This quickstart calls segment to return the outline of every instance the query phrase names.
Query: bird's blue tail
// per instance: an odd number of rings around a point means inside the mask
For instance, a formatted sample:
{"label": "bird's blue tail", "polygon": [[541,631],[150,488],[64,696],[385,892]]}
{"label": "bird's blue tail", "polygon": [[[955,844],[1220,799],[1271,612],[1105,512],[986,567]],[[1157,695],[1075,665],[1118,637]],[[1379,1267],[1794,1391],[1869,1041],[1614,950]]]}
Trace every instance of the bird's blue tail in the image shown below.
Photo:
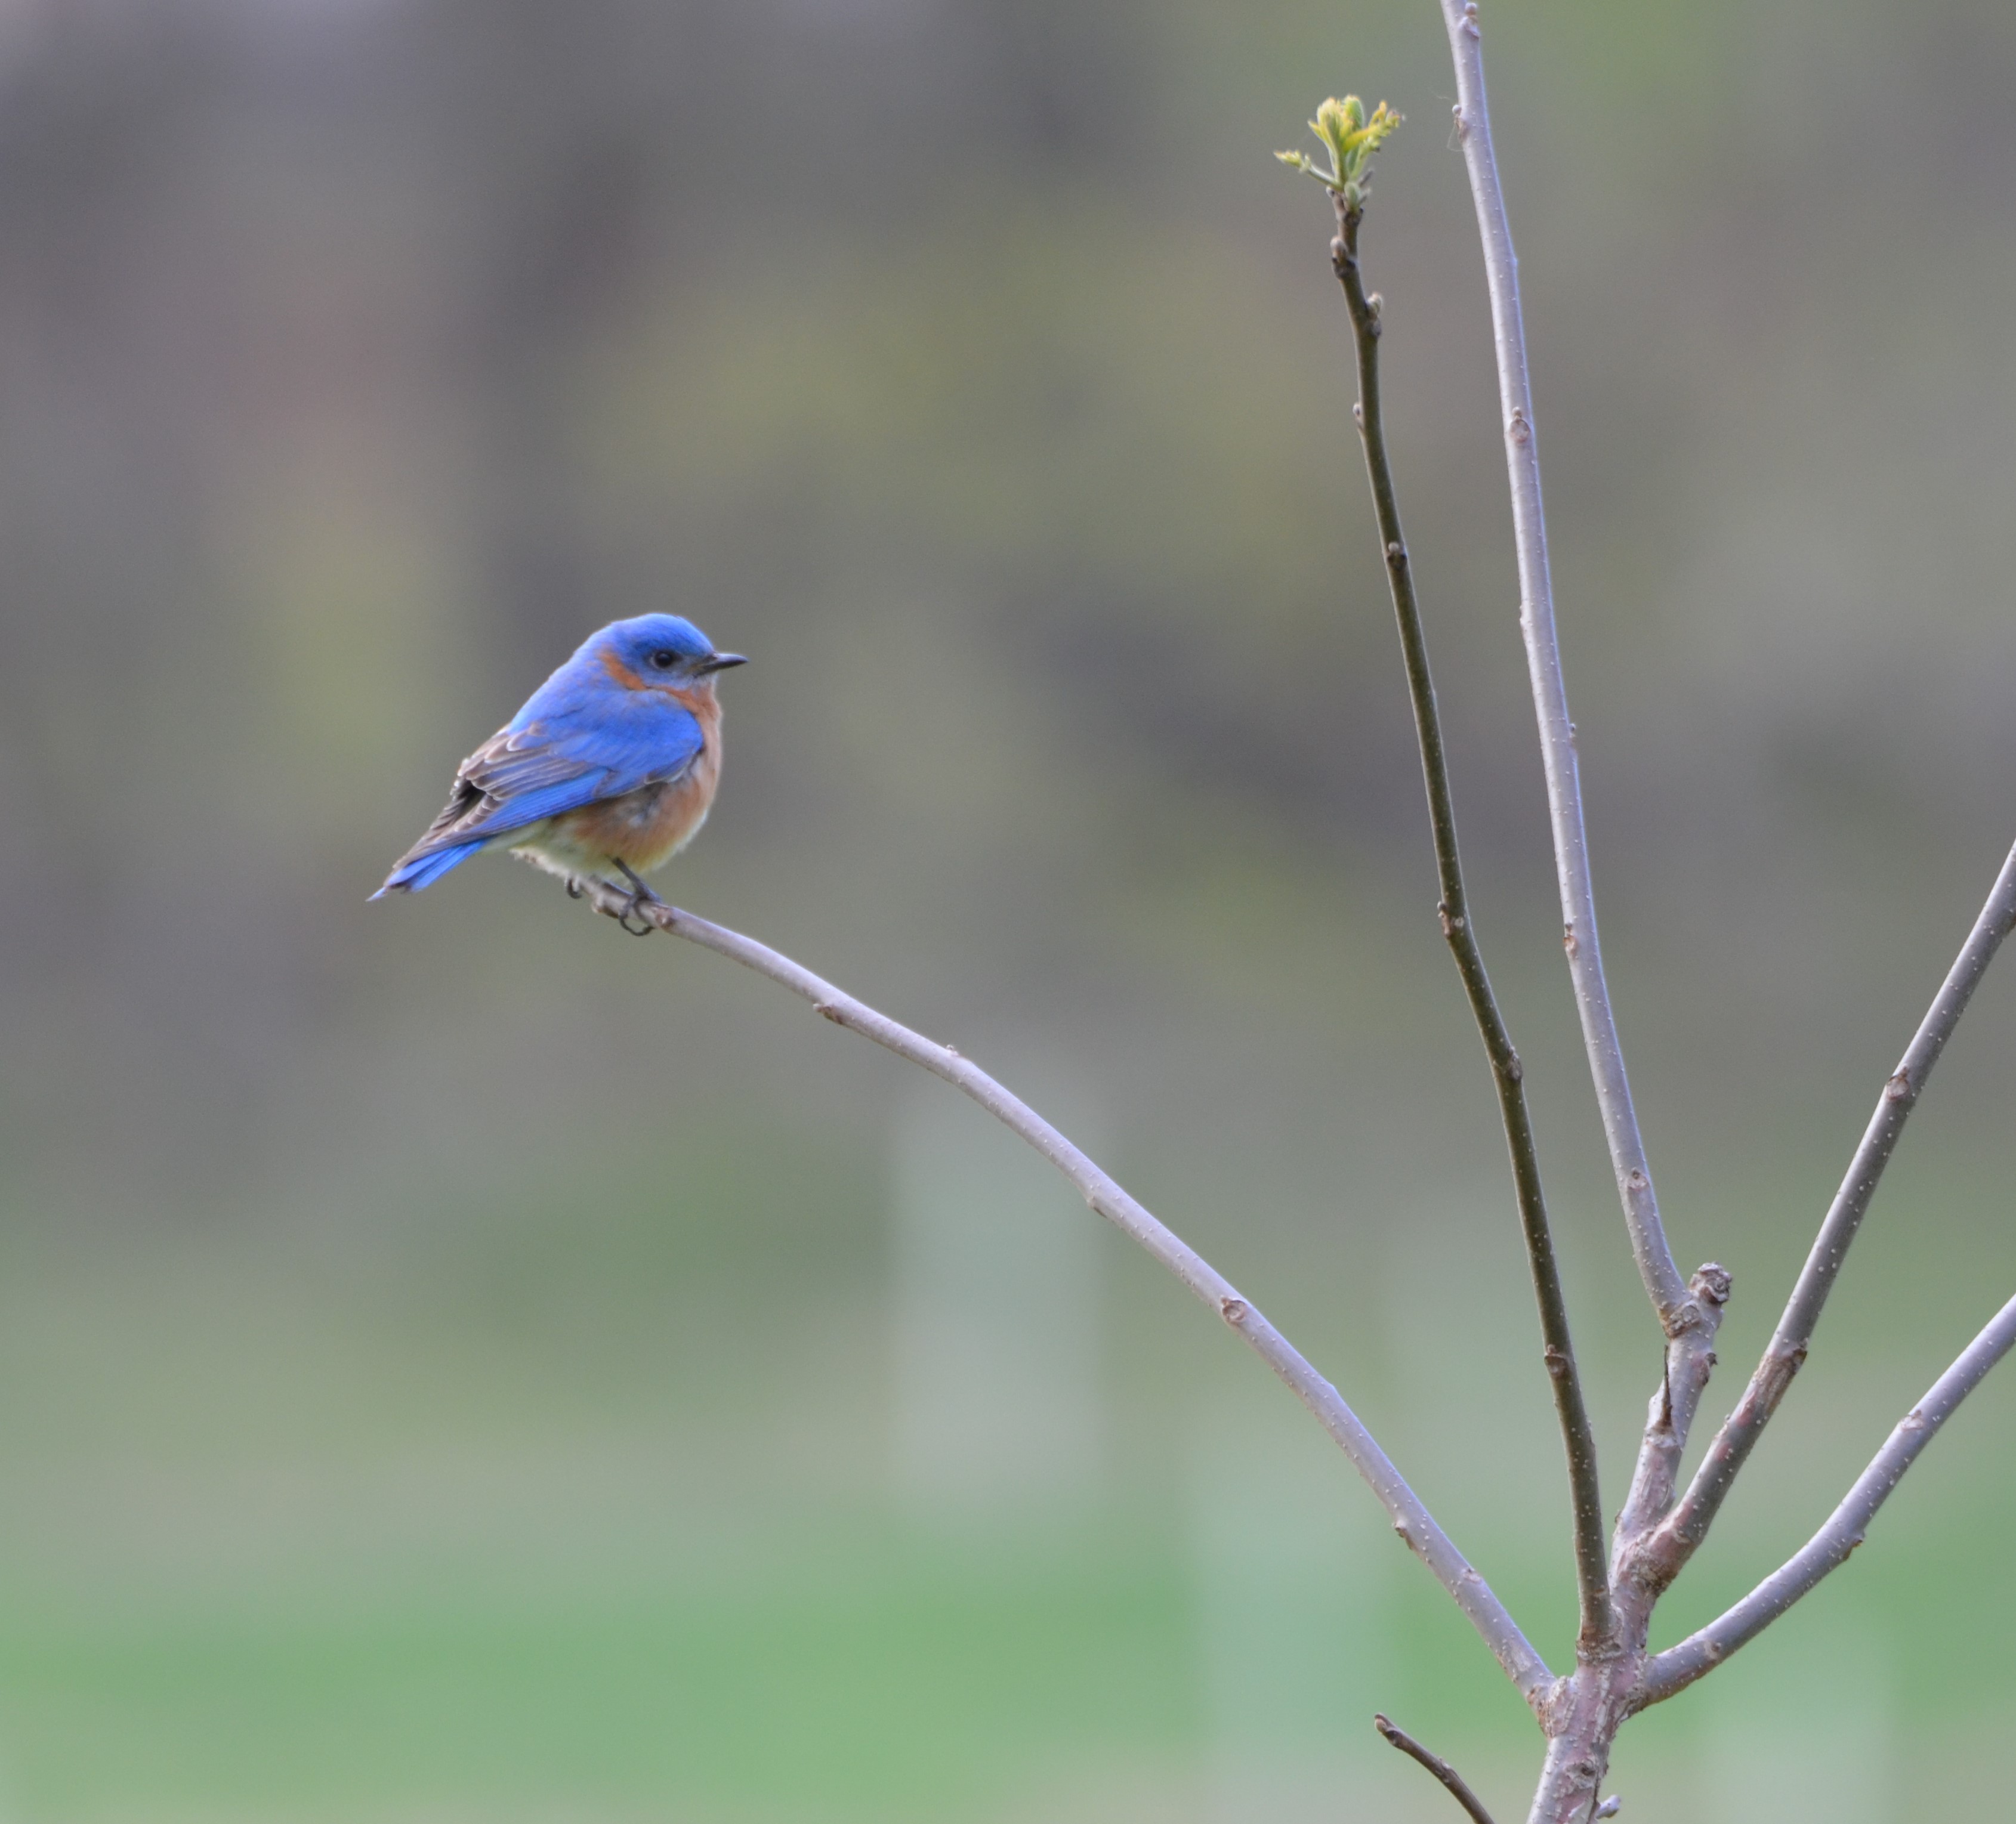
{"label": "bird's blue tail", "polygon": [[393,890],[417,892],[424,889],[485,846],[478,840],[438,851],[401,862],[371,898],[375,900]]}

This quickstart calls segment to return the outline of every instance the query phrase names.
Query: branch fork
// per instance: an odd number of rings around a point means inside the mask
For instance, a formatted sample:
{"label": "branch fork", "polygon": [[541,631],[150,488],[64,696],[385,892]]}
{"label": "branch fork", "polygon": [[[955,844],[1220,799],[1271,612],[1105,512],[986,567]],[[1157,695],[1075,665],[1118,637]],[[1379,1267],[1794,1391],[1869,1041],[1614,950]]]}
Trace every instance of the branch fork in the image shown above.
{"label": "branch fork", "polygon": [[1441,0],[1459,85],[1454,117],[1480,226],[1494,334],[1521,600],[1521,623],[1539,725],[1562,911],[1563,943],[1627,1232],[1665,1347],[1631,1482],[1604,1562],[1597,1538],[1597,1475],[1521,1083],[1524,1074],[1492,996],[1467,908],[1442,741],[1410,563],[1384,448],[1377,367],[1382,314],[1359,268],[1363,189],[1331,185],[1338,228],[1330,253],[1355,330],[1360,390],[1355,408],[1413,700],[1442,888],[1438,913],[1494,1071],[1540,1312],[1543,1354],[1567,1449],[1582,1617],[1575,1668],[1537,1709],[1550,1743],[1531,1824],[1578,1824],[1613,1809],[1597,1800],[1616,1731],[1629,1716],[1696,1679],[1784,1612],[1861,1542],[1869,1520],[1958,1403],[2016,1343],[2016,1299],[2003,1309],[1898,1427],[1828,1522],[1801,1552],[1723,1617],[1665,1654],[1647,1650],[1653,1609],[1703,1540],[1737,1473],[1806,1358],[1821,1310],[1907,1117],[1988,963],[2016,921],[2016,851],[2012,853],[1912,1045],[1885,1085],[1874,1116],[1760,1365],[1683,1494],[1679,1466],[1710,1376],[1731,1276],[1712,1262],[1683,1283],[1667,1242],[1602,964],[1579,772],[1579,758],[1559,653],[1516,261],[1492,146],[1474,0]]}

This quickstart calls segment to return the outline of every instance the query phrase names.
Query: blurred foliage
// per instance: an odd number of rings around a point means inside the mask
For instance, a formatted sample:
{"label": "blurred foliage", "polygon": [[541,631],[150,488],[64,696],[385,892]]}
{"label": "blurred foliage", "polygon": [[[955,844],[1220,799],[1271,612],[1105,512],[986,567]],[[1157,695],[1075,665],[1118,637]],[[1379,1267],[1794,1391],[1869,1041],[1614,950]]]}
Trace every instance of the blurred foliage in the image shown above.
{"label": "blurred foliage", "polygon": [[[23,1819],[1244,1816],[1199,1519],[1224,1437],[1280,1425],[1278,1506],[1330,1540],[1369,1695],[1511,1804],[1535,1745],[1509,1692],[1361,1493],[1215,1326],[1114,1243],[1103,1399],[1113,1461],[1078,1508],[969,1535],[905,1512],[891,1491],[887,1217],[897,1067],[724,965],[621,938],[527,872],[489,863],[394,905],[363,898],[436,807],[452,767],[589,629],[669,606],[757,661],[729,681],[726,783],[670,890],[979,1056],[1067,1060],[1096,1085],[1114,1164],[1343,1385],[1456,1534],[1559,1658],[1572,1626],[1561,1491],[1488,1081],[1434,916],[1408,714],[1348,410],[1349,355],[1323,200],[1269,157],[1312,95],[1348,80],[1415,123],[1381,157],[1363,257],[1384,300],[1389,415],[1481,922],[1531,1084],[1614,1491],[1654,1372],[1559,964],[1474,228],[1458,160],[1438,145],[1452,83],[1426,0],[77,0],[0,8],[0,1795]],[[1611,968],[1648,1139],[1683,1265],[1715,1257],[1737,1275],[1727,1372],[1760,1344],[1877,1090],[2010,839],[2016,18],[1985,0],[1661,9],[1486,1],[1496,132],[1523,268],[1566,651]],[[1902,1819],[1978,1801],[2016,1704],[2006,1575],[1976,1565],[2016,1509],[2016,1406],[1993,1382],[1916,1472],[1868,1547],[1797,1619],[1626,1736],[1616,1776],[1636,1817],[1740,1818],[1848,1717],[1860,1770],[1844,1815]],[[2012,989],[1985,990],[1913,1128],[1811,1366],[1665,1626],[1713,1609],[1803,1537],[2016,1269],[2006,1216]],[[1265,1750],[1309,1782],[1268,1815],[1440,1815],[1365,1747],[1341,1682],[1337,1718]],[[1744,1732],[1829,1667],[1862,1669],[1774,1742]],[[1702,1743],[1756,1777],[1693,1783]]]}

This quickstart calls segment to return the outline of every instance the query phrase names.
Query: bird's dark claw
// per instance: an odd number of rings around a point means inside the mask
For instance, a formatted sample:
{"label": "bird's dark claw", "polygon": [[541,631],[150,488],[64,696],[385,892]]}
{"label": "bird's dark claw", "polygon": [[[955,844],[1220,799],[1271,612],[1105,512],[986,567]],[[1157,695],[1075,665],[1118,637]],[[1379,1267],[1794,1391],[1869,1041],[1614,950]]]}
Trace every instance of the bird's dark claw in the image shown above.
{"label": "bird's dark claw", "polygon": [[648,904],[660,905],[664,903],[655,893],[625,862],[619,860],[615,864],[632,890],[632,905]]}
{"label": "bird's dark claw", "polygon": [[[646,936],[656,926],[641,909],[646,905],[661,905],[664,902],[626,863],[619,859],[615,863],[632,889],[629,901],[617,920],[625,931],[635,936]],[[635,926],[629,922],[633,916],[639,921]]]}

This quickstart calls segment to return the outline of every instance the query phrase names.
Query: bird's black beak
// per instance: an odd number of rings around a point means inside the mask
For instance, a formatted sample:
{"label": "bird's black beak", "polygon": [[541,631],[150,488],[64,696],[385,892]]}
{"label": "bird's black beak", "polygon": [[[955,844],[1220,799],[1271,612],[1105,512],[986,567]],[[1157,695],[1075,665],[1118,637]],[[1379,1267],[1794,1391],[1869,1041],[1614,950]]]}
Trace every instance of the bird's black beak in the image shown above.
{"label": "bird's black beak", "polygon": [[716,652],[701,661],[697,668],[704,675],[742,665],[748,662],[747,657],[739,654]]}

